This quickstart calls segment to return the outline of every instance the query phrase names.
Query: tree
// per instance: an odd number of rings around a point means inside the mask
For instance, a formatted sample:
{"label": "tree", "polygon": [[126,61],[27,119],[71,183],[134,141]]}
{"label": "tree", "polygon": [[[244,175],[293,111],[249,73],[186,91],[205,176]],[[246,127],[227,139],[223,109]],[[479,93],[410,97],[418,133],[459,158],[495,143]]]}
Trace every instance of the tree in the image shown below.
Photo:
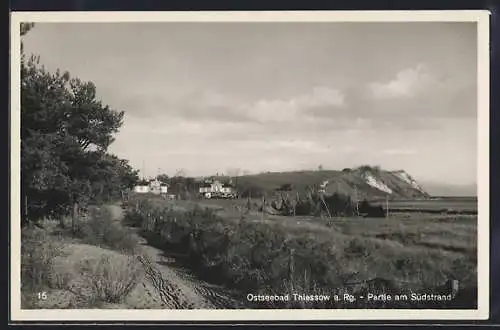
{"label": "tree", "polygon": [[139,181],[138,171],[133,169],[128,163],[128,161],[121,159],[114,155],[110,154],[106,154],[102,155],[97,155],[92,164],[88,164],[94,169],[91,179],[93,188],[92,191],[92,196],[93,200],[98,202],[107,201],[121,197],[122,197],[125,192],[133,188]]}
{"label": "tree", "polygon": [[159,181],[164,184],[168,184],[169,182],[169,176],[166,174],[161,174],[156,177],[158,181]]}
{"label": "tree", "polygon": [[[23,36],[27,34],[34,26],[34,23],[21,23],[20,26],[20,35]],[[21,42],[21,51],[22,55],[23,53],[24,46],[22,40]]]}
{"label": "tree", "polygon": [[323,166],[321,163],[318,167],[318,171],[323,171]]}
{"label": "tree", "polygon": [[291,184],[289,183],[287,183],[280,186],[280,187],[275,190],[279,191],[292,191],[293,189]]}
{"label": "tree", "polygon": [[[126,162],[106,153],[109,146],[114,140],[114,135],[122,125],[124,113],[113,110],[96,99],[96,86],[91,82],[83,82],[77,78],[71,78],[68,72],[61,73],[58,69],[55,73],[49,73],[39,63],[39,58],[31,56],[27,61],[24,55],[21,64],[21,185],[23,212],[23,224],[49,216],[57,216],[73,213],[73,228],[76,229],[76,220],[80,205],[96,195],[96,186],[102,194],[104,186],[113,191],[131,185],[136,179],[136,174]],[[21,25],[21,35],[26,34],[34,25]]]}

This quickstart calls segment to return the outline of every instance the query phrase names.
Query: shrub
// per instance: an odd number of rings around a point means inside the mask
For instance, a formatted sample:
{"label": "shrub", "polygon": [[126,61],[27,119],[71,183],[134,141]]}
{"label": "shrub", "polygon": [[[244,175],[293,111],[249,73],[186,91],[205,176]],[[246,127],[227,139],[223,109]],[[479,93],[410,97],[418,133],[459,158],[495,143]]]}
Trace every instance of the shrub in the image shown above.
{"label": "shrub", "polygon": [[355,212],[355,207],[350,197],[341,194],[335,193],[331,195],[322,195],[315,193],[311,193],[307,198],[298,200],[295,209],[295,215],[305,215],[318,216],[325,213],[329,214],[332,216],[352,216]]}
{"label": "shrub", "polygon": [[62,242],[60,237],[53,236],[44,230],[36,227],[28,227],[21,230],[21,284],[23,289],[34,292],[53,286],[54,272],[54,259],[59,256],[63,255],[62,248]]}
{"label": "shrub", "polygon": [[110,211],[105,208],[91,210],[89,219],[80,225],[79,234],[86,243],[96,245],[109,247],[109,248],[130,253],[134,253],[136,250],[138,245],[138,241],[131,231],[124,227],[118,222],[113,219]]}
{"label": "shrub", "polygon": [[365,214],[369,217],[384,217],[386,216],[386,212],[381,205],[370,205],[370,203],[365,200],[360,203],[359,208],[359,212]]}
{"label": "shrub", "polygon": [[134,257],[130,256],[126,258],[115,258],[111,263],[109,255],[104,255],[98,260],[84,260],[78,265],[83,284],[77,292],[74,288],[70,290],[80,297],[86,297],[87,301],[95,302],[118,303],[123,301],[126,297],[136,286],[142,275],[142,269],[139,263]]}
{"label": "shrub", "polygon": [[[366,276],[382,276],[389,279],[397,271],[396,267],[399,259],[389,255],[396,252],[385,253],[388,257],[379,260],[375,251],[388,250],[387,242],[377,239],[371,240],[339,234],[331,239],[319,238],[315,235],[304,235],[302,231],[295,233],[288,228],[275,227],[266,222],[240,220],[234,221],[217,216],[213,210],[197,207],[187,212],[181,212],[168,208],[156,208],[141,207],[131,212],[136,220],[142,219],[141,227],[151,245],[153,237],[159,248],[182,251],[186,254],[188,265],[197,267],[196,271],[210,281],[247,292],[278,293],[312,293],[333,294],[353,293],[367,289],[370,284],[360,282],[354,286],[348,283]],[[346,306],[332,301],[327,303],[293,304],[279,307],[290,308],[329,308]],[[430,267],[419,263],[414,266],[404,265],[413,272]],[[379,306],[361,303],[353,307],[362,308]],[[435,279],[421,279],[422,284],[434,283]],[[368,272],[367,264],[377,265]],[[404,275],[401,269],[396,277]],[[394,251],[394,246],[389,244],[390,251]]]}
{"label": "shrub", "polygon": [[[130,210],[130,217],[136,219],[142,218],[143,222],[154,222],[154,225],[143,226],[146,236],[150,241],[153,235],[156,242],[159,239],[168,244],[168,248],[180,249],[188,253],[191,265],[196,265],[207,277],[233,287],[246,290],[251,289],[267,288],[280,291],[283,285],[283,280],[289,277],[289,268],[290,248],[299,251],[295,256],[294,263],[295,271],[299,274],[310,274],[306,283],[301,284],[295,283],[295,287],[310,285],[340,284],[334,275],[333,282],[322,278],[334,271],[333,266],[339,264],[334,260],[339,256],[331,254],[326,244],[316,242],[308,237],[302,238],[287,238],[285,232],[271,230],[267,224],[248,222],[233,223],[220,218],[212,210],[197,207],[187,212],[179,212],[166,208],[162,210],[156,209],[148,209]],[[297,277],[297,281],[302,281],[302,277]]]}
{"label": "shrub", "polygon": [[242,198],[261,198],[266,195],[265,194],[265,190],[263,188],[256,186],[251,185],[249,186],[243,187],[243,184],[238,190],[238,195]]}

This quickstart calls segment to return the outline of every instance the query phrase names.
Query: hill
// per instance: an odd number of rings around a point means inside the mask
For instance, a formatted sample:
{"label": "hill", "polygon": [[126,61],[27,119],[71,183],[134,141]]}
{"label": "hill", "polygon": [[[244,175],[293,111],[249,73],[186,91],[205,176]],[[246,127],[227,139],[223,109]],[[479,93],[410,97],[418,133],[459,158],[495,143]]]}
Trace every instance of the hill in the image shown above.
{"label": "hill", "polygon": [[404,170],[392,171],[383,170],[377,167],[362,166],[354,169],[345,169],[341,171],[330,170],[316,171],[272,172],[237,177],[237,182],[238,190],[243,194],[251,190],[251,195],[256,197],[260,192],[271,193],[280,187],[289,184],[292,186],[292,192],[303,192],[307,191],[308,187],[318,187],[323,183],[327,194],[339,193],[347,195],[357,199],[378,199],[387,197],[392,200],[403,199],[425,199],[431,196],[407,173]]}

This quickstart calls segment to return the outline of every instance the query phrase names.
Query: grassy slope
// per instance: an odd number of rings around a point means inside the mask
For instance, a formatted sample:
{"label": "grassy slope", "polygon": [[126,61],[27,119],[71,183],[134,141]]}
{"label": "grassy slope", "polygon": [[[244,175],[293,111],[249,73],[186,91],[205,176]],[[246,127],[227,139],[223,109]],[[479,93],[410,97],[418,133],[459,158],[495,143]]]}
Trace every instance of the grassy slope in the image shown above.
{"label": "grassy slope", "polygon": [[[311,185],[320,185],[323,181],[328,180],[327,193],[331,194],[335,192],[353,196],[357,195],[359,199],[385,198],[387,194],[367,184],[363,176],[363,171],[356,169],[348,172],[328,170],[322,171],[305,171],[283,172],[275,172],[258,174],[239,177],[237,180],[239,186],[243,191],[249,187],[257,187],[269,193],[284,184],[292,184],[295,191],[301,192],[306,191],[307,187]],[[390,197],[396,199],[409,199],[427,197],[427,195],[416,190],[412,186],[389,171],[372,171],[371,173],[376,179],[385,183],[394,192]]]}

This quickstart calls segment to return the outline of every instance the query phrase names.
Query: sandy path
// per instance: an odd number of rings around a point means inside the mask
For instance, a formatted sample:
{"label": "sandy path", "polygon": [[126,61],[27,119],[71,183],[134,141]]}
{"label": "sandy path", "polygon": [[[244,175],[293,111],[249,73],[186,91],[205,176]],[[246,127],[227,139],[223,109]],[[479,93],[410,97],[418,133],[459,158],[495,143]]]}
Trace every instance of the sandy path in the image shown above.
{"label": "sandy path", "polygon": [[[180,309],[215,309],[244,308],[242,299],[235,299],[233,293],[223,288],[198,279],[187,268],[171,267],[167,266],[174,263],[175,259],[165,257],[163,251],[147,244],[146,240],[137,234],[141,244],[140,255],[139,259],[145,269],[147,285],[143,285],[152,295],[161,301],[161,305],[165,308]],[[124,215],[123,209],[116,204],[107,206],[115,220],[120,221]]]}

